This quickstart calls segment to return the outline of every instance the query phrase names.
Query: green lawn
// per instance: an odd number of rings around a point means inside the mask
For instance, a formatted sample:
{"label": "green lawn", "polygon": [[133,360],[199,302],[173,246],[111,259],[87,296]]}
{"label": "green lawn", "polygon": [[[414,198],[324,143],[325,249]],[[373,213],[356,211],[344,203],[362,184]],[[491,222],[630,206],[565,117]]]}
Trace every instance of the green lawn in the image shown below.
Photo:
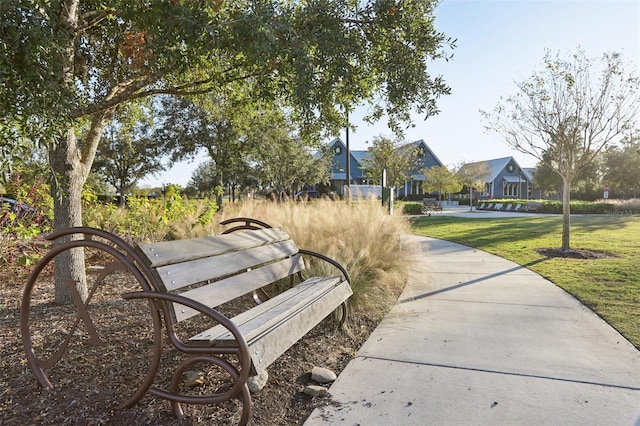
{"label": "green lawn", "polygon": [[563,258],[547,258],[536,252],[536,249],[561,247],[562,218],[558,216],[548,217],[477,218],[463,218],[444,216],[419,218],[413,222],[415,234],[442,239],[477,248],[495,254],[524,266],[538,273],[573,295],[607,321],[640,350],[640,218],[636,217],[587,215],[571,217],[571,248],[594,250],[607,253],[614,257],[588,260]]}

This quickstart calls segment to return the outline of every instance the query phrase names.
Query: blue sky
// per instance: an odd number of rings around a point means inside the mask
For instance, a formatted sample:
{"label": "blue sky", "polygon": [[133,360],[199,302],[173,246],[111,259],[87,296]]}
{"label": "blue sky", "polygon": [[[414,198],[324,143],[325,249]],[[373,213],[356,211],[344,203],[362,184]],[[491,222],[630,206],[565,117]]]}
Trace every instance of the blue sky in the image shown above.
{"label": "blue sky", "polygon": [[[438,100],[440,114],[425,120],[418,116],[414,116],[415,127],[406,130],[405,138],[408,143],[422,138],[445,165],[451,166],[464,162],[486,160],[513,155],[522,167],[534,167],[535,159],[510,148],[497,133],[486,133],[479,110],[492,111],[501,97],[515,94],[515,83],[526,79],[541,66],[546,49],[563,54],[573,52],[580,46],[589,57],[598,57],[605,52],[620,51],[628,69],[640,66],[640,0],[443,0],[436,10],[436,29],[457,41],[453,59],[448,62],[436,62],[430,69],[433,74],[442,74],[453,93]],[[350,147],[355,150],[365,150],[368,146],[366,142],[379,135],[392,136],[384,120],[372,126],[360,121],[367,108],[355,110],[350,119],[358,128],[350,133]],[[204,159],[200,158],[188,163],[181,163],[169,171],[141,182],[141,186],[154,186],[169,183],[188,184],[192,170]],[[344,131],[340,136],[344,140]]]}

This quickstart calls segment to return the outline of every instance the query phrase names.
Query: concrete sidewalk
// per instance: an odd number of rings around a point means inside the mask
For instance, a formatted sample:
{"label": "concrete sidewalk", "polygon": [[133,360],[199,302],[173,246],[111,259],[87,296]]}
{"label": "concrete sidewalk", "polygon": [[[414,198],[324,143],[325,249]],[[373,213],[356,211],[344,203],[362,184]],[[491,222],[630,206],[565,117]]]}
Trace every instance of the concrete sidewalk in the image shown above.
{"label": "concrete sidewalk", "polygon": [[416,257],[408,283],[397,304],[385,318],[330,388],[331,402],[313,412],[305,426],[326,425],[640,425],[640,352],[611,327],[571,296],[537,274],[504,259],[475,249],[440,240],[408,235],[403,243],[411,245]]}

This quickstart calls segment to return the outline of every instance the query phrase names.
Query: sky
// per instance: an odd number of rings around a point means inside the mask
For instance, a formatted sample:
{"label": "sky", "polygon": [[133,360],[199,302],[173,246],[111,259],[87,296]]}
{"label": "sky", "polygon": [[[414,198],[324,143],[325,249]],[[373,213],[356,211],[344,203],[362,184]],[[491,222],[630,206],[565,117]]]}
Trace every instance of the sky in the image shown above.
{"label": "sky", "polygon": [[[521,167],[535,167],[535,158],[512,149],[497,133],[486,132],[480,110],[491,112],[502,97],[516,94],[516,82],[525,81],[541,67],[546,50],[566,56],[581,47],[589,58],[597,58],[606,52],[620,52],[627,69],[640,67],[640,0],[442,0],[435,10],[435,29],[456,41],[452,60],[435,62],[428,68],[431,75],[441,75],[451,88],[451,94],[440,98],[438,102],[439,114],[425,119],[417,114],[413,116],[414,127],[407,129],[403,138],[409,143],[422,138],[445,166],[453,166],[463,163],[513,156]],[[376,136],[393,136],[384,119],[374,125],[361,121],[367,109],[364,105],[350,114],[350,122],[357,127],[349,133],[350,149],[365,151]],[[193,170],[206,158],[200,157],[192,161],[177,164],[171,169],[141,182],[140,186],[154,187],[174,182],[186,187]],[[337,137],[345,141],[345,131]]]}

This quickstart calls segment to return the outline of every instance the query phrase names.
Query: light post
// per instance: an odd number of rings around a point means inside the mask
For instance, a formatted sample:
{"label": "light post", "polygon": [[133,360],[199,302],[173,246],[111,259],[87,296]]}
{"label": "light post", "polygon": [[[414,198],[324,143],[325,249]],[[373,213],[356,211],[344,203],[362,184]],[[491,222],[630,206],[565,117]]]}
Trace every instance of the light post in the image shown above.
{"label": "light post", "polygon": [[345,107],[346,119],[347,123],[346,124],[346,156],[346,199],[347,203],[350,203],[351,199],[350,183],[351,179],[350,168],[350,156],[349,133],[349,113],[347,107]]}

